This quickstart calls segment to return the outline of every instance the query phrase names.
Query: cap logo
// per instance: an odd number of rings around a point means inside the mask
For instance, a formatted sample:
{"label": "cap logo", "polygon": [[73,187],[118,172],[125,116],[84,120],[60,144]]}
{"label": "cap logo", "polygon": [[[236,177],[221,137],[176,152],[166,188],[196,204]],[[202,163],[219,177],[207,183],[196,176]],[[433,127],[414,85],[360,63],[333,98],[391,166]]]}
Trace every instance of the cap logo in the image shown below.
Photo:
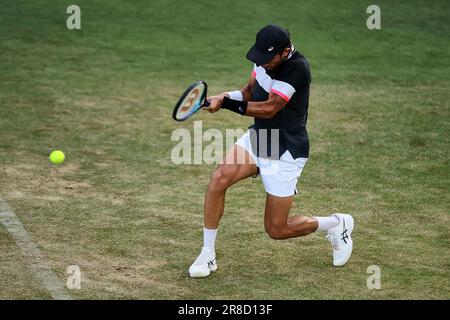
{"label": "cap logo", "polygon": [[270,46],[268,49],[269,53],[270,52],[275,48],[272,46]]}

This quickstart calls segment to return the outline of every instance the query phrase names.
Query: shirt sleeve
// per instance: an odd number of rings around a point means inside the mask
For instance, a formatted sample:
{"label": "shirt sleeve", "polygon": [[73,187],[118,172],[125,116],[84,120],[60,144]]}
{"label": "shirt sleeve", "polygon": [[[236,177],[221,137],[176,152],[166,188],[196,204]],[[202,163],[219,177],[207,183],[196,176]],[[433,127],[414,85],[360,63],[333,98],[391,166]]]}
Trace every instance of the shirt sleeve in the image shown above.
{"label": "shirt sleeve", "polygon": [[275,93],[281,97],[286,101],[289,102],[291,98],[299,88],[304,78],[305,74],[305,70],[298,66],[292,67],[287,69],[283,72],[275,79],[273,80],[272,85],[271,92]]}
{"label": "shirt sleeve", "polygon": [[254,64],[253,69],[251,75],[253,78],[256,78],[256,68],[257,68],[256,64]]}

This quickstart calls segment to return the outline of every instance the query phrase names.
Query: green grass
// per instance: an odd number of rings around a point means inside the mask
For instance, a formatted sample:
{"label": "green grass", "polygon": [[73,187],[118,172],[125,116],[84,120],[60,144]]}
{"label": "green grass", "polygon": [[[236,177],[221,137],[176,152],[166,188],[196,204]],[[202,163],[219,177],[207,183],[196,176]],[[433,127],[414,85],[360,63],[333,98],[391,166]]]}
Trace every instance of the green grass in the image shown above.
{"label": "green grass", "polygon": [[[82,290],[70,292],[77,298],[166,299],[450,299],[450,253],[449,211],[450,79],[448,1],[378,1],[382,16],[382,30],[370,31],[365,27],[367,2],[285,1],[280,6],[271,1],[85,1],[76,1],[82,12],[82,31],[67,31],[65,21],[68,1],[15,1],[1,3],[0,22],[0,196],[9,202],[59,278],[64,282],[67,265],[79,264],[82,274]],[[352,212],[356,221],[354,256],[345,268],[332,268],[329,245],[321,234],[275,242],[264,233],[263,214],[265,195],[260,179],[245,181],[230,189],[218,238],[218,272],[207,279],[194,280],[187,277],[187,269],[200,250],[203,196],[213,165],[176,166],[170,160],[172,130],[182,127],[193,131],[193,120],[179,125],[170,119],[171,109],[179,94],[192,80],[205,79],[212,93],[238,88],[246,82],[252,66],[244,58],[259,28],[272,21],[290,28],[295,45],[310,59],[313,77],[308,128],[311,141],[311,156],[299,183],[300,195],[296,198],[293,213],[324,215],[334,212]],[[49,298],[5,228],[0,227],[0,299]],[[203,120],[203,128],[246,128],[252,120],[221,111],[215,115],[199,114],[195,120]],[[382,269],[382,290],[367,290],[367,267],[376,264]],[[55,147],[66,152],[66,162],[58,168],[49,164],[47,155]]]}

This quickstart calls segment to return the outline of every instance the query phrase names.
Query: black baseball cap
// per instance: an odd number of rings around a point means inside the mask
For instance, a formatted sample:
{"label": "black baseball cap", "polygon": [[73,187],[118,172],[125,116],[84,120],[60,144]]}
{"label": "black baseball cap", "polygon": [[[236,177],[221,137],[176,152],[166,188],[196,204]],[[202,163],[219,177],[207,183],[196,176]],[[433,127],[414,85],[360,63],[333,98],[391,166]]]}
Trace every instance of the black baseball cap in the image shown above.
{"label": "black baseball cap", "polygon": [[256,36],[256,41],[247,54],[247,59],[253,62],[259,66],[267,63],[271,61],[274,56],[290,45],[290,37],[288,31],[279,26],[275,25],[267,25],[259,31]]}

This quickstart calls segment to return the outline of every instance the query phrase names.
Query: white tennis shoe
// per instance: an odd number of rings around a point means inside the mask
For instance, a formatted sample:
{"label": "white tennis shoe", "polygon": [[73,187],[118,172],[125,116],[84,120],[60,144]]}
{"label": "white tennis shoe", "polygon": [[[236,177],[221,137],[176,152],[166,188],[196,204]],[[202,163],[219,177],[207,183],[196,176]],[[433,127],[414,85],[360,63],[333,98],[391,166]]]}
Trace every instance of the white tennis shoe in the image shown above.
{"label": "white tennis shoe", "polygon": [[343,266],[349,259],[351,255],[353,247],[353,242],[351,236],[354,226],[354,219],[350,214],[346,214],[337,213],[333,215],[339,219],[339,224],[335,227],[329,230],[328,231],[327,239],[332,243],[333,251],[333,266]]}
{"label": "white tennis shoe", "polygon": [[215,257],[215,253],[208,247],[203,247],[200,254],[192,265],[190,266],[189,271],[190,277],[196,278],[197,277],[205,277],[209,276],[211,272],[217,271],[217,265]]}

